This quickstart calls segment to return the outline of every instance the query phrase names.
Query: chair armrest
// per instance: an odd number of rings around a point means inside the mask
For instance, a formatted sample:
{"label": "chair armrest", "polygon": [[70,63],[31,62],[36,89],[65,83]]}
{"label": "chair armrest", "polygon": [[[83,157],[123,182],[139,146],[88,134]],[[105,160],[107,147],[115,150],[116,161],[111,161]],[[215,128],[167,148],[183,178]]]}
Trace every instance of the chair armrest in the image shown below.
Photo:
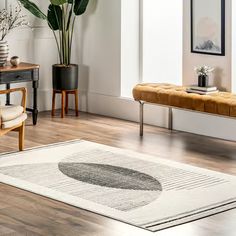
{"label": "chair armrest", "polygon": [[22,92],[22,98],[21,105],[24,109],[24,113],[26,110],[26,96],[27,92],[26,88],[20,87],[22,88],[16,88],[5,90],[0,90],[0,94],[7,94],[15,92]]}

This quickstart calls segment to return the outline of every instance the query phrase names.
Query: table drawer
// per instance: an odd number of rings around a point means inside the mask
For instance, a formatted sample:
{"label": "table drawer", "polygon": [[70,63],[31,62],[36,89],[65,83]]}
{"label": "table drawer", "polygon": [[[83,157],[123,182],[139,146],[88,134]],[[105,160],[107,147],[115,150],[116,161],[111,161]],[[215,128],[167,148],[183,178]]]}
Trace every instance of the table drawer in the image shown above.
{"label": "table drawer", "polygon": [[30,70],[28,71],[23,71],[7,72],[8,73],[2,72],[0,74],[0,84],[12,83],[16,82],[15,83],[26,81],[32,81],[33,79],[32,71]]}

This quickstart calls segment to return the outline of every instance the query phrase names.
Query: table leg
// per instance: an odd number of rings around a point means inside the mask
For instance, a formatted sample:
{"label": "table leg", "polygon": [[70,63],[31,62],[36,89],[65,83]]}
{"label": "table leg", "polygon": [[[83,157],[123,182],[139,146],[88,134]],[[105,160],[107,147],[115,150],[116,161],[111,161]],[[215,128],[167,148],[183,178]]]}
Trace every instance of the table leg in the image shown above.
{"label": "table leg", "polygon": [[[9,93],[7,94],[6,95],[6,105],[10,105],[10,93]],[[10,89],[10,84],[6,84],[6,90]]]}
{"label": "table leg", "polygon": [[38,85],[38,81],[33,81],[33,110],[32,114],[33,120],[33,124],[36,125],[37,123],[38,112],[37,101],[37,93]]}

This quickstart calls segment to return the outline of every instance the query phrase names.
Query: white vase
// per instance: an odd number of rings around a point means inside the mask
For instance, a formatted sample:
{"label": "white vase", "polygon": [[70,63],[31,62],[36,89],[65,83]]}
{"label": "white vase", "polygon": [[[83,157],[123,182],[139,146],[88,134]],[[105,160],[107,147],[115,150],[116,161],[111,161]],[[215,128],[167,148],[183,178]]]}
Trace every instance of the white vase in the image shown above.
{"label": "white vase", "polygon": [[9,47],[7,42],[5,41],[0,41],[0,66],[4,66],[6,63],[8,58],[9,52]]}

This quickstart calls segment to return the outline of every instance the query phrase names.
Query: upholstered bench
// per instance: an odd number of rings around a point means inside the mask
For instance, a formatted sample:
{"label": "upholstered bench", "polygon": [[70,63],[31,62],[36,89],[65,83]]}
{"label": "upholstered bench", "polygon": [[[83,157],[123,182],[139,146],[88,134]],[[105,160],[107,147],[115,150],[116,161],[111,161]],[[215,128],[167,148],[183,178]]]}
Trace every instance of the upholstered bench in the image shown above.
{"label": "upholstered bench", "polygon": [[140,135],[143,136],[143,107],[145,103],[150,103],[154,104],[163,105],[169,107],[169,129],[172,129],[172,123],[173,117],[172,108],[176,108],[189,110],[217,115],[219,116],[236,117],[236,95],[228,92],[222,92],[216,93],[209,95],[202,95],[190,93],[186,93],[186,87],[173,85],[169,84],[162,84],[158,83],[154,84],[146,83],[136,85],[133,90],[133,95],[134,99],[140,103]]}

